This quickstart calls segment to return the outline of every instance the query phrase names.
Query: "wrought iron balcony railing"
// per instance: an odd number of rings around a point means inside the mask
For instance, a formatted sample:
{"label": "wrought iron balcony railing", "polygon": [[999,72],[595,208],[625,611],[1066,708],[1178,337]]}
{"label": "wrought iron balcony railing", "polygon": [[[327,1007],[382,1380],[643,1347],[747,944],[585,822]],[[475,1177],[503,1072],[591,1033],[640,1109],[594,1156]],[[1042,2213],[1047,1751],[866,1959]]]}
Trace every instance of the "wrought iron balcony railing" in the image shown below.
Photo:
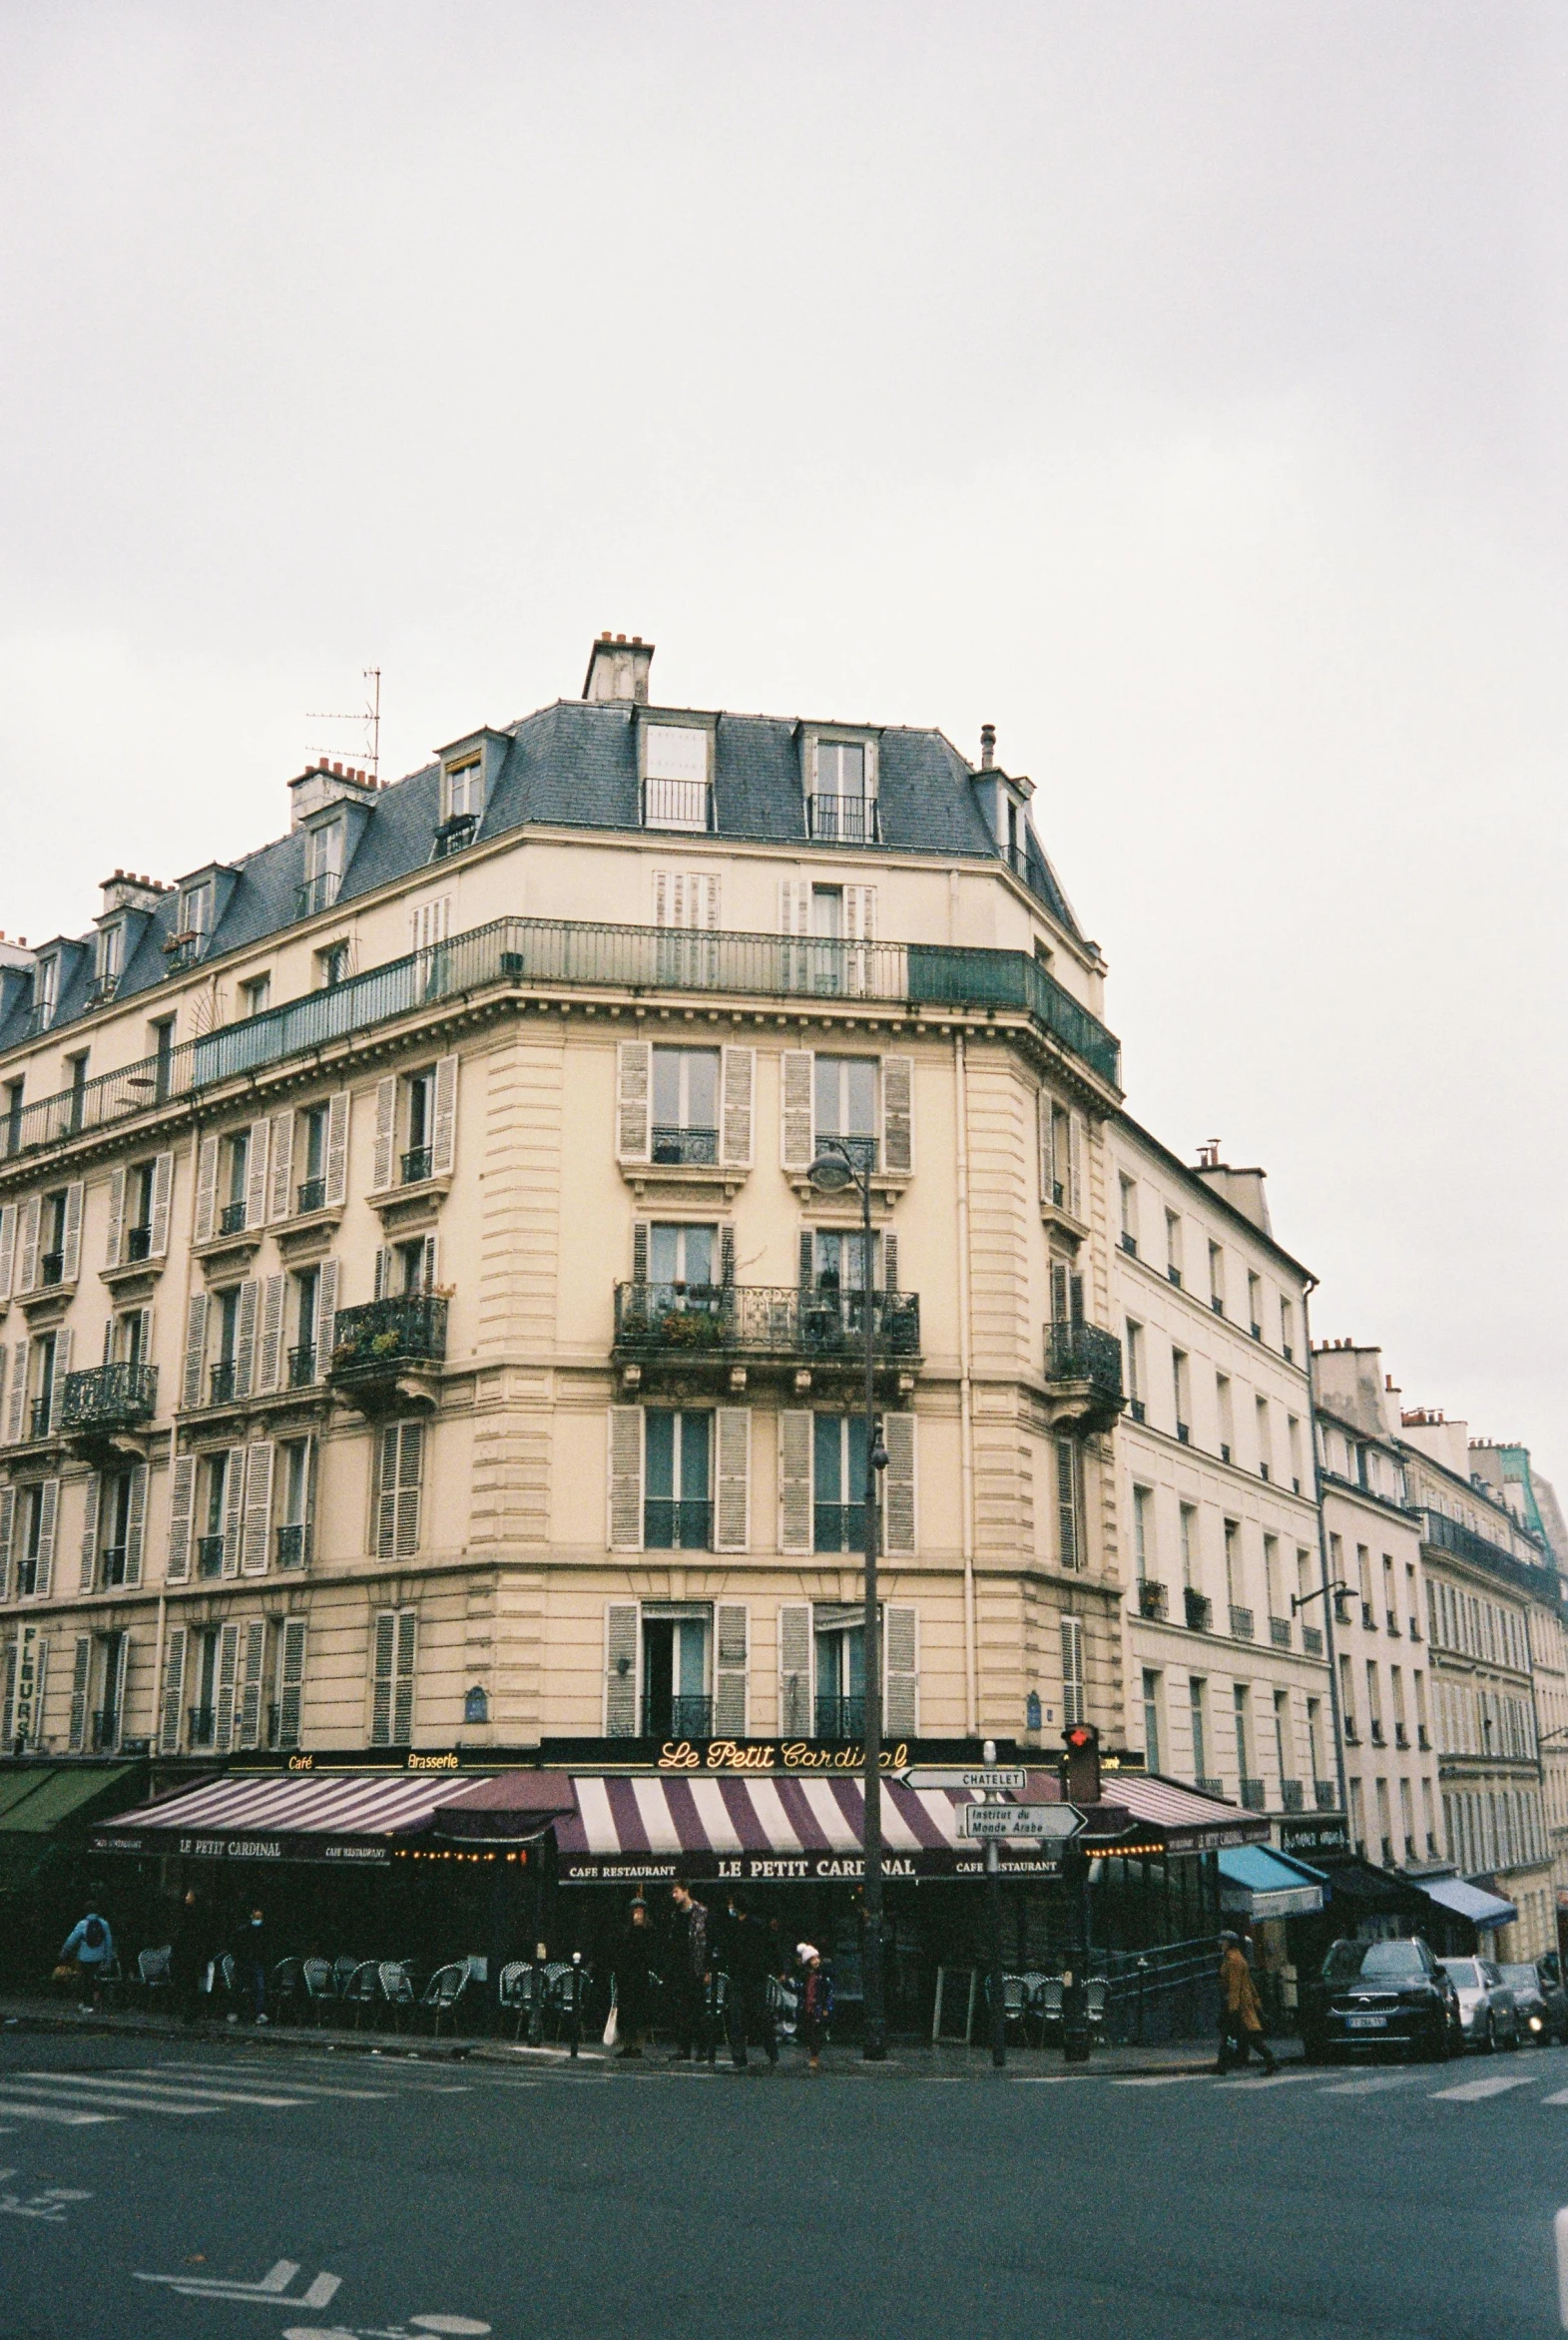
{"label": "wrought iron balcony railing", "polygon": [[61,1415],[62,1432],[125,1428],[150,1420],[157,1412],[158,1369],[147,1363],[116,1362],[68,1374],[65,1379]]}
{"label": "wrought iron balcony railing", "polygon": [[654,1125],[651,1134],[651,1159],[654,1164],[672,1166],[716,1166],[719,1159],[719,1132],[713,1128]]}
{"label": "wrought iron balcony railing", "polygon": [[1168,1601],[1167,1586],[1153,1579],[1144,1578],[1139,1580],[1138,1589],[1139,1612],[1144,1618],[1158,1620],[1166,1618]]}
{"label": "wrought iron balcony railing", "polygon": [[1271,1645],[1284,1649],[1290,1649],[1293,1644],[1293,1633],[1291,1620],[1287,1617],[1271,1615],[1269,1620]]}
{"label": "wrought iron balcony railing", "polygon": [[932,944],[814,940],[736,932],[699,933],[551,919],[503,918],[319,989],[15,1110],[0,1120],[6,1158],[56,1144],[75,1129],[96,1130],[272,1064],[310,1055],[331,1040],[398,1020],[425,1004],[494,987],[569,986],[637,994],[666,988],[761,998],[867,996],[916,1008],[993,1009],[1018,1012],[1112,1086],[1119,1085],[1119,1043],[1111,1032],[1032,957],[1020,951]]}
{"label": "wrought iron balcony railing", "polygon": [[814,794],[806,797],[807,834],[814,839],[857,845],[880,843],[880,829],[877,803],[874,797],[851,797],[836,795]]}
{"label": "wrought iron balcony railing", "polygon": [[706,1550],[711,1548],[713,1505],[708,1499],[651,1498],[644,1501],[644,1545],[650,1549]]}
{"label": "wrought iron balcony railing", "polygon": [[291,1390],[312,1387],[317,1379],[317,1353],[313,1345],[300,1345],[289,1349],[287,1356],[287,1385]]}
{"label": "wrought iron balcony railing", "polygon": [[152,1233],[151,1222],[129,1227],[125,1232],[123,1256],[129,1264],[147,1260],[151,1256]]}
{"label": "wrought iron balcony railing", "polygon": [[380,1369],[391,1371],[403,1364],[439,1362],[445,1358],[448,1302],[443,1295],[411,1294],[384,1298],[336,1312],[331,1375],[353,1377]]}
{"label": "wrought iron balcony railing", "polygon": [[218,1229],[221,1235],[228,1236],[244,1232],[247,1224],[248,1209],[246,1200],[242,1198],[225,1204],[219,1214]]}
{"label": "wrought iron balcony railing", "polygon": [[707,1738],[711,1735],[713,1701],[708,1695],[645,1692],[642,1701],[642,1732],[644,1737],[661,1739],[671,1737]]}
{"label": "wrought iron balcony railing", "polygon": [[1260,1779],[1244,1777],[1241,1781],[1241,1800],[1243,1807],[1260,1813],[1266,1809],[1265,1796],[1265,1783]]}
{"label": "wrought iron balcony railing", "polygon": [[864,1695],[838,1696],[819,1694],[814,1702],[815,1736],[821,1740],[852,1740],[864,1731]]}
{"label": "wrought iron balcony railing", "polygon": [[644,780],[642,794],[643,826],[652,829],[672,829],[701,832],[712,828],[712,791],[706,780],[656,779]]}
{"label": "wrought iron balcony railing", "polygon": [[431,1177],[433,1150],[428,1146],[420,1146],[403,1151],[400,1158],[400,1183],[405,1185],[423,1182]]}
{"label": "wrought iron balcony railing", "polygon": [[63,1281],[64,1269],[64,1251],[56,1250],[42,1255],[39,1263],[41,1284],[46,1287],[59,1285]]}
{"label": "wrought iron balcony railing", "polygon": [[1308,1624],[1304,1624],[1302,1628],[1302,1637],[1304,1650],[1308,1656],[1321,1657],[1324,1651],[1324,1636],[1321,1628]]}
{"label": "wrought iron balcony railing", "polygon": [[209,1404],[216,1405],[232,1404],[236,1395],[237,1373],[237,1359],[221,1359],[209,1368]]}
{"label": "wrought iron balcony railing", "polygon": [[216,1711],[210,1707],[193,1707],[188,1710],[188,1745],[193,1749],[209,1748],[214,1744],[216,1733]]}
{"label": "wrought iron balcony railing", "polygon": [[305,879],[295,887],[295,916],[303,918],[333,905],[337,900],[341,882],[341,873],[325,871]]}
{"label": "wrought iron balcony railing", "polygon": [[99,1580],[101,1588],[107,1589],[119,1587],[125,1583],[127,1552],[124,1545],[103,1547],[100,1556],[100,1571]]}
{"label": "wrought iron balcony railing", "polygon": [[1045,1376],[1048,1383],[1087,1383],[1107,1401],[1119,1408],[1123,1402],[1122,1349],[1117,1336],[1088,1323],[1056,1322],[1046,1327]]}
{"label": "wrought iron balcony railing", "polygon": [[1207,1632],[1211,1629],[1212,1615],[1212,1602],[1210,1597],[1189,1586],[1184,1588],[1184,1606],[1186,1627],[1191,1630]]}
{"label": "wrought iron balcony railing", "polygon": [[864,1552],[865,1512],[864,1502],[832,1502],[816,1501],[813,1505],[813,1547],[816,1552]]}
{"label": "wrought iron balcony railing", "polygon": [[221,1578],[224,1572],[225,1536],[220,1533],[200,1536],[196,1540],[197,1574],[200,1579]]}
{"label": "wrought iron balcony railing", "polygon": [[93,1752],[107,1752],[116,1750],[119,1743],[121,1724],[119,1709],[105,1708],[94,1712],[91,1724],[91,1743]]}
{"label": "wrought iron balcony railing", "polygon": [[52,1420],[52,1393],[48,1390],[30,1402],[30,1434],[33,1441],[40,1441],[50,1436]]}
{"label": "wrought iron balcony railing", "polygon": [[316,1176],[300,1182],[296,1192],[296,1212],[303,1215],[322,1209],[325,1203],[326,1185],[324,1177]]}
{"label": "wrought iron balcony railing", "polygon": [[1250,1609],[1231,1604],[1229,1613],[1231,1634],[1234,1638],[1250,1641],[1255,1638],[1255,1616]]}
{"label": "wrought iron balcony railing", "polygon": [[303,1523],[283,1523],[275,1528],[275,1560],[278,1568],[293,1568],[303,1566],[305,1557],[305,1528]]}
{"label": "wrought iron balcony railing", "polygon": [[1335,1781],[1318,1779],[1313,1782],[1315,1806],[1318,1811],[1332,1811],[1337,1809],[1338,1803],[1337,1785]]}
{"label": "wrought iron balcony railing", "polygon": [[[854,1363],[864,1352],[866,1295],[856,1289],[847,1292],[809,1288],[634,1283],[615,1287],[615,1346],[618,1354],[644,1359],[664,1355],[687,1357],[710,1353],[728,1358],[799,1362],[840,1360]],[[873,1352],[882,1359],[918,1357],[920,1345],[919,1302],[915,1294],[871,1292]]]}
{"label": "wrought iron balcony railing", "polygon": [[1301,1781],[1290,1779],[1282,1779],[1282,1808],[1289,1813],[1298,1813],[1304,1810],[1304,1787]]}

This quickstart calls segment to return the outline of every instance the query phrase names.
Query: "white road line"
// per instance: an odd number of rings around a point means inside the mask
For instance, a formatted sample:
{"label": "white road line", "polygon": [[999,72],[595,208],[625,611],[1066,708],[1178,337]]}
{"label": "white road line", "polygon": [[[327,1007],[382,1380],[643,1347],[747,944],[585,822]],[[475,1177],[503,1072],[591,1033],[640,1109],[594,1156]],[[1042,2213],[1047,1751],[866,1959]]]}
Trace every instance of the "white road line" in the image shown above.
{"label": "white road line", "polygon": [[1111,2080],[1109,2084],[1115,2087],[1130,2088],[1152,2088],[1191,2083],[1214,2077],[1213,2073],[1205,2071],[1155,2075]]}
{"label": "white road line", "polygon": [[1541,2099],[1542,2103],[1555,2105],[1568,2103],[1568,2089],[1563,2089]]}
{"label": "white road line", "polygon": [[90,2075],[73,2072],[32,2070],[12,2075],[17,2081],[56,2089],[81,2090],[90,2094],[133,2093],[148,2101],[210,2105],[234,2104],[285,2109],[301,2100],[291,2095],[253,2093],[142,2079],[128,2073],[121,2077]]}
{"label": "white road line", "polygon": [[1498,2095],[1517,2087],[1534,2083],[1534,2074],[1502,2075],[1471,2081],[1454,2087],[1432,2092],[1430,2100],[1444,2100],[1464,2102],[1478,2101]]}
{"label": "white road line", "polygon": [[[211,2089],[226,2091],[234,2085],[234,2080],[247,2075],[228,2075],[212,2066],[162,2064],[152,2067],[123,2067],[127,2075],[155,2080],[164,2074],[176,2075],[209,2092],[208,2073],[214,2073]],[[387,2101],[396,2092],[391,2089],[361,2089],[341,2088],[298,2082],[284,2075],[280,2083],[288,2089],[290,2100],[315,2097],[338,2098],[360,2101]]]}
{"label": "white road line", "polygon": [[1241,2090],[1255,2092],[1317,2079],[1320,2074],[1314,2069],[1309,2071],[1291,2071],[1268,2074],[1256,2079],[1230,2080],[1216,2082],[1218,2092]]}
{"label": "white road line", "polygon": [[1337,2095],[1342,2094],[1356,2096],[1412,2086],[1421,2075],[1412,2071],[1379,2075],[1325,2086],[1320,2092]]}
{"label": "white road line", "polygon": [[[1009,2084],[1022,2085],[1050,2085],[1070,2083],[1081,2078],[1088,2078],[1097,2075],[1072,2073],[1058,2073],[1043,2075],[1013,2075]],[[963,2084],[961,2078],[955,2077],[941,2084]],[[926,2084],[936,2084],[933,2078]]]}
{"label": "white road line", "polygon": [[220,2112],[224,2107],[218,2103],[169,2100],[129,2089],[93,2091],[89,2094],[57,2087],[50,2082],[27,2079],[9,2079],[2,2084],[6,2110],[20,2110],[20,2098],[32,2099],[85,2109],[109,2108],[119,2111],[160,2111],[175,2115],[198,2116]]}
{"label": "white road line", "polygon": [[64,2108],[10,2097],[0,2083],[0,2111],[9,2119],[33,2119],[65,2125],[107,2124],[118,2120],[117,2113]]}

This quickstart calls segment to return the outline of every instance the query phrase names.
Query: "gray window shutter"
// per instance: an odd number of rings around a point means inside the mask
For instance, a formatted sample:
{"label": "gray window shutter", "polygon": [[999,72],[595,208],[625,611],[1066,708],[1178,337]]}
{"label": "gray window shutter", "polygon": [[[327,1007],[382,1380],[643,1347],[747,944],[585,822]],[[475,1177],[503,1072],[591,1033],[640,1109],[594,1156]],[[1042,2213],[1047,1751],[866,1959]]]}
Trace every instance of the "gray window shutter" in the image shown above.
{"label": "gray window shutter", "polygon": [[74,1330],[68,1326],[56,1334],[53,1374],[49,1393],[51,1426],[57,1432],[63,1418],[66,1382],[72,1370],[72,1357],[74,1346]]}
{"label": "gray window shutter", "polygon": [[69,1725],[69,1751],[80,1752],[85,1748],[89,1683],[93,1642],[91,1636],[76,1637],[75,1647]]}
{"label": "gray window shutter", "polygon": [[273,1442],[253,1443],[247,1451],[242,1572],[248,1575],[264,1574],[268,1566],[270,1517],[275,1450]]}
{"label": "gray window shutter", "polygon": [[396,1503],[399,1425],[393,1424],[382,1427],[380,1434],[374,1556],[390,1560],[396,1554]]}
{"label": "gray window shutter", "polygon": [[1040,1198],[1043,1204],[1054,1204],[1055,1173],[1054,1164],[1052,1102],[1049,1091],[1040,1089],[1036,1095],[1037,1142]]}
{"label": "gray window shutter", "polygon": [[436,1233],[432,1231],[425,1235],[423,1246],[422,1265],[422,1290],[427,1294],[435,1291],[438,1279],[438,1242]]}
{"label": "gray window shutter", "polygon": [[113,1751],[118,1752],[124,1735],[126,1690],[130,1675],[134,1635],[129,1630],[121,1634],[117,1650],[112,1684],[106,1678],[104,1703],[112,1715],[114,1724]]}
{"label": "gray window shutter", "polygon": [[266,1628],[264,1617],[246,1621],[243,1632],[243,1652],[240,1669],[240,1706],[238,1744],[242,1750],[258,1749],[261,1743],[261,1714]]}
{"label": "gray window shutter", "polygon": [[330,1365],[335,1342],[335,1325],[339,1264],[335,1258],[329,1258],[320,1264],[317,1292],[317,1316],[316,1333],[317,1355],[317,1379],[323,1379]]}
{"label": "gray window shutter", "polygon": [[219,1139],[215,1134],[202,1138],[198,1154],[195,1223],[195,1241],[201,1244],[211,1240],[215,1232],[219,1153]]}
{"label": "gray window shutter", "polygon": [[782,1738],[811,1733],[812,1718],[811,1695],[812,1649],[811,1612],[809,1603],[781,1603],[779,1610],[778,1637],[779,1661],[779,1700],[778,1729]]}
{"label": "gray window shutter", "polygon": [[635,1551],[643,1548],[643,1409],[635,1406],[614,1406],[609,1410],[608,1499],[609,1549]]}
{"label": "gray window shutter", "polygon": [[374,1618],[372,1664],[372,1714],[370,1738],[372,1746],[391,1745],[392,1698],[397,1619],[394,1610],[378,1611]]}
{"label": "gray window shutter", "polygon": [[20,1222],[21,1264],[17,1287],[18,1293],[31,1293],[37,1284],[41,1219],[41,1198],[35,1194],[22,1205]]}
{"label": "gray window shutter", "polygon": [[883,1546],[889,1554],[912,1555],[916,1547],[915,1463],[916,1418],[912,1413],[889,1412],[883,1419],[883,1439],[889,1462],[883,1476]]}
{"label": "gray window shutter", "polygon": [[181,1726],[185,1720],[182,1709],[185,1698],[185,1625],[169,1626],[169,1645],[164,1652],[164,1701],[157,1731],[157,1749],[160,1755],[178,1755],[181,1751]]}
{"label": "gray window shutter", "polygon": [[214,1746],[217,1753],[230,1753],[234,1749],[237,1719],[240,1630],[238,1622],[222,1624],[220,1633],[216,1693]]}
{"label": "gray window shutter", "polygon": [[635,1284],[642,1285],[648,1282],[649,1238],[649,1222],[637,1219],[633,1226],[633,1252],[632,1279]]}
{"label": "gray window shutter", "polygon": [[140,1586],[142,1579],[143,1553],[145,1540],[149,1471],[147,1463],[137,1463],[132,1470],[127,1525],[125,1581],[128,1588]]}
{"label": "gray window shutter", "polygon": [[206,1291],[198,1291],[191,1294],[188,1309],[182,1392],[182,1409],[187,1411],[200,1407],[203,1399],[203,1382],[209,1301]]}
{"label": "gray window shutter", "polygon": [[716,1496],[714,1549],[737,1553],[750,1548],[750,1468],[752,1416],[750,1408],[718,1408],[716,1419]]}
{"label": "gray window shutter", "polygon": [[651,1045],[643,1041],[620,1042],[617,1061],[617,1155],[621,1162],[649,1162],[651,1155]]}
{"label": "gray window shutter", "polygon": [[1069,1159],[1067,1183],[1068,1208],[1076,1218],[1085,1218],[1086,1202],[1084,1172],[1084,1122],[1080,1115],[1073,1113],[1069,1120]]}
{"label": "gray window shutter", "polygon": [[1060,1623],[1063,1688],[1063,1723],[1066,1728],[1085,1720],[1083,1633],[1082,1621],[1077,1617],[1064,1616]]}
{"label": "gray window shutter", "polygon": [[785,1050],[782,1057],[782,1107],[781,1122],[782,1164],[787,1170],[808,1170],[813,1154],[813,1054],[807,1050]]}
{"label": "gray window shutter", "polygon": [[808,879],[783,878],[780,882],[780,931],[786,936],[809,936],[811,884]]}
{"label": "gray window shutter", "polygon": [[274,1392],[282,1385],[282,1335],[286,1277],[280,1273],[264,1278],[261,1318],[261,1335],[256,1389],[262,1394]]}
{"label": "gray window shutter", "polygon": [[396,1503],[395,1557],[406,1558],[417,1553],[420,1537],[420,1502],[425,1430],[422,1421],[406,1421],[400,1426]]}
{"label": "gray window shutter", "polygon": [[237,1398],[244,1399],[251,1396],[255,1376],[260,1288],[259,1280],[249,1279],[240,1287],[235,1360],[235,1393]]}
{"label": "gray window shutter", "polygon": [[0,1305],[8,1304],[11,1297],[15,1264],[18,1213],[16,1204],[8,1204],[0,1208]]}
{"label": "gray window shutter", "polygon": [[167,1577],[169,1584],[186,1583],[190,1574],[195,1501],[196,1457],[186,1455],[175,1458],[171,1479],[170,1538]]}
{"label": "gray window shutter", "polygon": [[749,1612],[745,1603],[719,1602],[715,1609],[714,1725],[715,1736],[745,1738],[748,1725],[748,1682]]}
{"label": "gray window shutter", "polygon": [[913,1606],[888,1604],[884,1612],[883,1629],[884,1685],[883,1727],[886,1735],[915,1736],[918,1730],[917,1707],[918,1672],[917,1611]]}
{"label": "gray window shutter", "polygon": [[36,1583],[36,1595],[41,1601],[52,1595],[54,1561],[57,1536],[60,1483],[59,1478],[50,1478],[43,1483]]}
{"label": "gray window shutter", "polygon": [[248,1229],[255,1229],[264,1225],[267,1213],[269,1120],[262,1118],[250,1126],[247,1162],[246,1224]]}
{"label": "gray window shutter", "polygon": [[890,1172],[912,1171],[912,1089],[913,1059],[904,1055],[887,1055],[881,1061],[881,1102],[882,1124],[881,1167]]}
{"label": "gray window shutter", "polygon": [[16,1489],[11,1486],[0,1487],[0,1604],[10,1599],[11,1568],[11,1554],[17,1506]]}
{"label": "gray window shutter", "polygon": [[797,1280],[801,1294],[813,1289],[815,1281],[815,1239],[812,1229],[802,1227],[799,1231],[797,1261]]}
{"label": "gray window shutter", "polygon": [[736,1280],[736,1232],[733,1222],[724,1222],[720,1228],[720,1270],[719,1281],[725,1288],[733,1288]]}
{"label": "gray window shutter", "polygon": [[606,1607],[605,1736],[635,1738],[638,1734],[638,1709],[639,1605],[635,1602],[609,1602]]}
{"label": "gray window shutter", "polygon": [[85,1490],[84,1522],[80,1558],[79,1590],[84,1594],[93,1591],[96,1576],[101,1485],[100,1473],[95,1470],[90,1473]]}
{"label": "gray window shutter", "polygon": [[335,1093],[329,1098],[325,1166],[325,1201],[328,1206],[340,1206],[346,1202],[349,1116],[349,1094],[345,1091]]}
{"label": "gray window shutter", "polygon": [[1078,1488],[1079,1460],[1076,1446],[1072,1438],[1062,1437],[1056,1440],[1057,1508],[1058,1512],[1058,1564],[1065,1570],[1077,1570],[1084,1565],[1080,1534]]}
{"label": "gray window shutter", "polygon": [[295,1115],[291,1109],[272,1116],[270,1127],[270,1190],[267,1216],[274,1222],[287,1219],[293,1211],[292,1164]]}
{"label": "gray window shutter", "polygon": [[23,1440],[27,1395],[28,1363],[29,1342],[25,1337],[14,1344],[11,1388],[6,1421],[6,1444],[15,1445]]}
{"label": "gray window shutter", "polygon": [[413,1728],[417,1628],[416,1611],[407,1607],[398,1614],[393,1692],[392,1741],[394,1745],[406,1746],[412,1742]]}
{"label": "gray window shutter", "polygon": [[895,1294],[899,1291],[898,1272],[898,1238],[895,1231],[887,1228],[882,1235],[879,1250],[880,1281],[882,1289],[889,1294]]}
{"label": "gray window shutter", "polygon": [[779,1416],[780,1432],[780,1550],[786,1553],[807,1554],[813,1549],[812,1465],[813,1416],[809,1410],[782,1410]]}
{"label": "gray window shutter", "polygon": [[843,886],[845,939],[854,942],[866,943],[875,941],[877,927],[876,902],[877,890],[874,884],[852,884]]}
{"label": "gray window shutter", "polygon": [[240,1571],[244,1525],[245,1473],[245,1448],[237,1446],[228,1449],[224,1490],[224,1511],[222,1573],[225,1579],[237,1577]]}
{"label": "gray window shutter", "polygon": [[74,1284],[79,1277],[84,1197],[83,1181],[73,1181],[66,1190],[66,1204],[62,1242],[62,1281],[68,1285]]}
{"label": "gray window shutter", "polygon": [[436,1176],[450,1175],[454,1169],[459,1059],[455,1053],[439,1058],[435,1067],[433,1129],[431,1151],[431,1171]]}
{"label": "gray window shutter", "polygon": [[384,1192],[392,1185],[397,1093],[396,1076],[387,1076],[378,1082],[376,1090],[376,1108],[372,1189],[376,1192]]}
{"label": "gray window shutter", "polygon": [[279,1695],[278,1746],[282,1749],[297,1748],[300,1738],[306,1623],[303,1618],[289,1617],[283,1621],[281,1658],[279,1672]]}
{"label": "gray window shutter", "polygon": [[122,1164],[112,1171],[110,1187],[109,1223],[106,1248],[105,1265],[113,1269],[120,1264],[123,1236],[127,1182],[126,1168]]}
{"label": "gray window shutter", "polygon": [[156,1156],[154,1164],[150,1242],[150,1258],[164,1258],[168,1254],[174,1163],[174,1156],[171,1151]]}
{"label": "gray window shutter", "polygon": [[722,1051],[722,1158],[726,1167],[749,1168],[753,1158],[753,1130],[755,1078],[755,1050],[749,1047],[725,1046]]}
{"label": "gray window shutter", "polygon": [[390,1248],[385,1245],[378,1247],[375,1255],[373,1297],[379,1299],[388,1293],[391,1275],[392,1255]]}

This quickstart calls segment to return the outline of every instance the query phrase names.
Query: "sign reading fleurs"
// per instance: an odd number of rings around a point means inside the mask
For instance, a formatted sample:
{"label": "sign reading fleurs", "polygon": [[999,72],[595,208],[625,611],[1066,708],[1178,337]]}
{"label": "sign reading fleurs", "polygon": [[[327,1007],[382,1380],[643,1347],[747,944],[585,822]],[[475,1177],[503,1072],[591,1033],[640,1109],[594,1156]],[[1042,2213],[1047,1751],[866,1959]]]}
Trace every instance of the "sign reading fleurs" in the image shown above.
{"label": "sign reading fleurs", "polygon": [[[682,1739],[663,1742],[656,1767],[661,1771],[691,1773],[863,1772],[864,1745],[851,1742],[837,1744],[798,1740],[769,1742],[722,1739],[699,1741]],[[910,1761],[906,1744],[899,1742],[882,1747],[878,1769],[887,1773],[902,1772]]]}

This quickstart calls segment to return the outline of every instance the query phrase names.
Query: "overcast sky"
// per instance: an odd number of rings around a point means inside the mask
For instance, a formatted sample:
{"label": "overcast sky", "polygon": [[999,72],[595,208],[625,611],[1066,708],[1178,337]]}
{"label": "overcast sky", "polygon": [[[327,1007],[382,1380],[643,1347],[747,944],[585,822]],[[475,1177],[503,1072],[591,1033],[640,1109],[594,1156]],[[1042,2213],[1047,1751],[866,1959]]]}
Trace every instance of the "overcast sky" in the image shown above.
{"label": "overcast sky", "polygon": [[1106,950],[1132,1108],[1184,1157],[1204,1138],[1269,1169],[1276,1233],[1322,1278],[1313,1331],[1379,1341],[1408,1401],[1444,1406],[1568,1479],[1564,1153],[1565,117],[1568,17],[1560,5],[61,5],[0,6],[0,926],[38,938],[85,926],[116,864],[169,877],[276,835],[305,752],[357,755],[361,736],[306,712],[356,706],[366,664],[384,669],[383,771],[410,770],[439,742],[579,690],[591,636],[606,626],[656,639],[655,695],[675,703],[941,726],[970,755],[989,718],[1082,919]]}

